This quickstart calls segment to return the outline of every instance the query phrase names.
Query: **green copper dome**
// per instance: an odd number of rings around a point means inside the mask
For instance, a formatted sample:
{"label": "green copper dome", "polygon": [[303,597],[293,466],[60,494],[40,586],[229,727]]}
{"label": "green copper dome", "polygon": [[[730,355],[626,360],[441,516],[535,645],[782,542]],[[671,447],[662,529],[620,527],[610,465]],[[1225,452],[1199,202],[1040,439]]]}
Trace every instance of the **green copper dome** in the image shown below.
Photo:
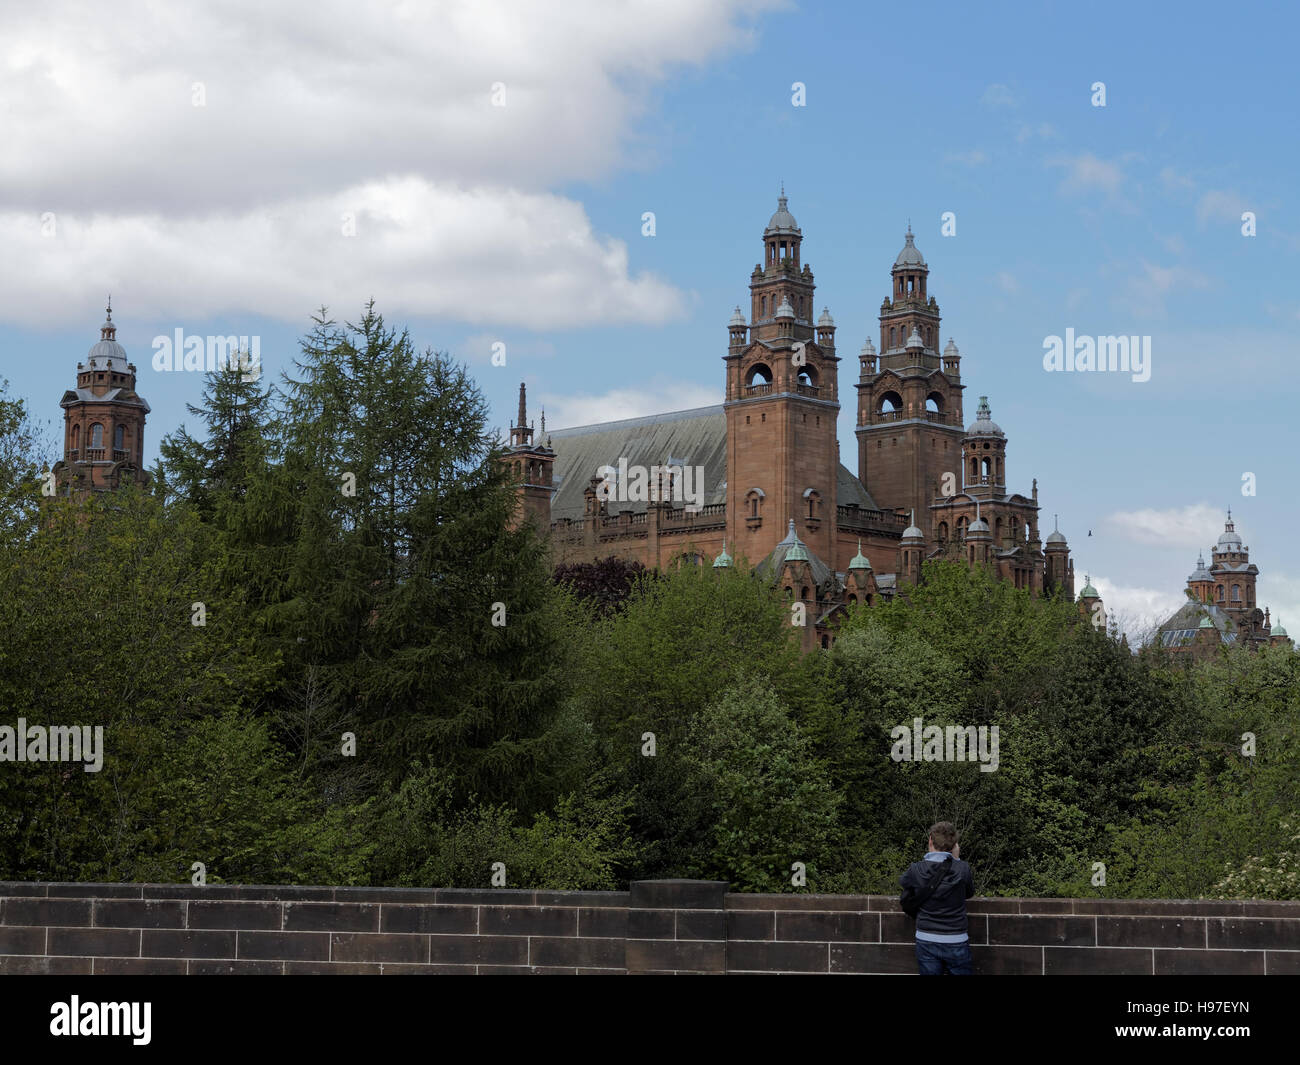
{"label": "green copper dome", "polygon": [[1287,631],[1280,621],[1271,628],[1271,636],[1288,636]]}
{"label": "green copper dome", "polygon": [[857,554],[851,560],[848,567],[850,571],[857,569],[868,570],[872,569],[870,562],[861,552],[861,541],[859,538]]}
{"label": "green copper dome", "polygon": [[728,554],[724,543],[722,552],[716,558],[713,563],[713,568],[727,568],[731,566],[733,561],[730,555]]}
{"label": "green copper dome", "polygon": [[1100,598],[1098,592],[1092,585],[1090,581],[1090,576],[1085,575],[1085,585],[1080,594],[1080,598]]}

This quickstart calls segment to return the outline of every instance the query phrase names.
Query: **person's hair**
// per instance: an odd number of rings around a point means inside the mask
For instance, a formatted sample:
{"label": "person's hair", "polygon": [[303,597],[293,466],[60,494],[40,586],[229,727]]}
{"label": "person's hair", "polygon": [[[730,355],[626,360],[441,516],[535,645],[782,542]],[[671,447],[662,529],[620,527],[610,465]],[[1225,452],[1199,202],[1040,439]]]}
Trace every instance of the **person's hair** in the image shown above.
{"label": "person's hair", "polygon": [[952,848],[958,841],[958,832],[951,822],[943,821],[933,824],[929,830],[929,837],[937,851],[951,852]]}

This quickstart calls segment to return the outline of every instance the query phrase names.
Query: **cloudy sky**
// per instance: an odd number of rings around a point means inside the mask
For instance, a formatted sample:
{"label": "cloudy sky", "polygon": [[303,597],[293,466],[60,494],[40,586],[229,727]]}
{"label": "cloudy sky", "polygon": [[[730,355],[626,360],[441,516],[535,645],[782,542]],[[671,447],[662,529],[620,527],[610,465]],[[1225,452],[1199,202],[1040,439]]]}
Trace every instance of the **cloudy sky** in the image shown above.
{"label": "cloudy sky", "polygon": [[[155,372],[149,362],[157,335],[257,335],[268,371],[287,367],[316,307],[353,320],[368,297],[418,341],[468,361],[504,426],[521,379],[553,428],[721,402],[727,321],[761,255],[760,236],[783,180],[824,305],[834,314],[848,381],[860,342],[871,333],[908,220],[931,268],[930,289],[962,354],[969,416],[984,393],[1009,437],[1008,479],[1025,493],[1036,476],[1047,530],[1056,512],[1083,573],[1133,622],[1176,607],[1198,551],[1213,544],[1229,506],[1262,574],[1258,600],[1300,632],[1294,361],[1300,324],[1296,13],[1269,5],[1236,4],[1226,25],[1218,5],[1183,4],[1177,18],[1133,4],[929,6],[655,0],[648,2],[133,3],[8,5],[0,48],[0,321],[0,375],[48,419],[97,332],[111,290],[120,340],[141,368],[140,390],[153,405],[146,445],[178,427],[202,387],[199,375]],[[1043,339],[1064,333],[1151,336],[1151,376],[1045,372]],[[841,388],[841,453],[853,464],[853,392]],[[493,344],[505,344],[506,366],[491,365]],[[940,235],[944,211],[955,214],[955,234]],[[1243,212],[1254,214],[1256,236],[1243,235]]]}

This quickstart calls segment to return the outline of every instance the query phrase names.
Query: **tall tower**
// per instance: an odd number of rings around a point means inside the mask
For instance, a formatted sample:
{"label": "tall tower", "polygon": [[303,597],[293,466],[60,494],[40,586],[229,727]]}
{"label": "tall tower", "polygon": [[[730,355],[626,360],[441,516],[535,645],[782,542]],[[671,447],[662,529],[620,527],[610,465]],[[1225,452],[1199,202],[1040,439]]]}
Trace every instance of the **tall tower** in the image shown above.
{"label": "tall tower", "polygon": [[1069,557],[1068,539],[1059,531],[1059,524],[1054,517],[1054,531],[1047,536],[1044,551],[1045,556],[1044,591],[1053,592],[1062,588],[1073,602],[1074,596],[1073,564]]}
{"label": "tall tower", "polygon": [[1256,609],[1255,594],[1258,569],[1249,559],[1249,551],[1236,532],[1229,509],[1224,531],[1220,536],[1212,552],[1212,563],[1209,571],[1214,581],[1214,594],[1216,604],[1238,618],[1239,623],[1245,621]]}
{"label": "tall tower", "polygon": [[944,473],[951,473],[960,486],[963,425],[960,355],[951,340],[941,356],[939,352],[940,318],[938,303],[927,293],[928,268],[908,226],[904,244],[891,271],[891,294],[881,304],[879,361],[869,340],[860,354],[856,434],[859,446],[859,478],[878,505],[887,509],[913,509],[927,541],[936,538],[930,506],[944,482]]}
{"label": "tall tower", "polygon": [[151,406],[135,392],[137,369],[115,337],[116,327],[111,319],[111,299],[99,341],[90,348],[85,362],[77,365],[77,389],[66,391],[60,403],[65,413],[65,457],[53,469],[61,494],[99,492],[117,488],[123,483],[147,484],[149,478],[143,467],[143,443],[145,422]]}
{"label": "tall tower", "polygon": [[1190,594],[1197,600],[1204,603],[1214,603],[1214,577],[1206,567],[1202,553],[1198,553],[1196,569],[1187,579],[1187,588]]}
{"label": "tall tower", "polygon": [[504,458],[517,486],[518,507],[516,514],[516,524],[531,520],[536,523],[539,531],[544,534],[550,530],[550,507],[553,490],[553,470],[555,453],[543,440],[545,432],[545,414],[542,412],[541,436],[537,443],[533,443],[534,429],[527,421],[526,402],[526,385],[521,381],[519,393],[517,424],[510,427],[511,445]]}
{"label": "tall tower", "polygon": [[752,326],[746,325],[738,307],[729,324],[729,344],[726,356],[727,480],[727,537],[752,563],[764,558],[781,540],[792,519],[807,550],[834,567],[833,542],[836,521],[838,456],[836,422],[839,407],[833,319],[825,309],[813,325],[814,283],[810,266],[800,263],[801,230],[788,210],[783,188],[776,209],[763,233],[763,259],[750,276]]}

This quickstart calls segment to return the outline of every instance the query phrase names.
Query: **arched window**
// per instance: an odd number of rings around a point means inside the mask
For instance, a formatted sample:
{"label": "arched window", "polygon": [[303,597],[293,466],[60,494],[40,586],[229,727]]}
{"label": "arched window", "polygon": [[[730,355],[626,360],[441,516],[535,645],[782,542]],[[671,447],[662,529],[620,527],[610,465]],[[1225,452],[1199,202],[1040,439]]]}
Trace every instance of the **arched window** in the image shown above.
{"label": "arched window", "polygon": [[1240,593],[1240,586],[1235,583],[1232,587],[1232,602],[1239,602],[1241,598]]}
{"label": "arched window", "polygon": [[857,604],[857,599],[856,595],[851,593],[848,597],[848,604]]}
{"label": "arched window", "polygon": [[757,496],[753,496],[751,499],[751,516],[757,518],[758,516],[758,505],[759,501]]}
{"label": "arched window", "polygon": [[822,649],[829,649],[829,636],[823,635],[821,639],[821,645]]}
{"label": "arched window", "polygon": [[91,428],[91,440],[90,447],[95,448],[103,448],[103,426],[96,422]]}
{"label": "arched window", "polygon": [[761,296],[761,316],[765,318],[767,314],[767,301],[766,296]]}
{"label": "arched window", "polygon": [[809,597],[809,590],[807,586],[802,586],[800,598],[806,601]]}
{"label": "arched window", "polygon": [[73,425],[72,432],[71,446],[73,450],[78,450],[80,447],[80,425]]}
{"label": "arched window", "polygon": [[991,474],[991,463],[989,458],[986,457],[981,460],[981,475],[986,478]]}
{"label": "arched window", "polygon": [[125,446],[125,426],[119,424],[115,426],[114,437],[114,448],[118,450],[124,450]]}
{"label": "arched window", "polygon": [[793,588],[790,586],[786,586],[784,589],[787,598],[793,598]]}
{"label": "arched window", "polygon": [[1224,598],[1224,589],[1221,584],[1216,586],[1216,593],[1217,599],[1221,602]]}
{"label": "arched window", "polygon": [[891,349],[896,346],[896,328],[891,326],[889,336],[889,345]]}
{"label": "arched window", "polygon": [[938,539],[942,542],[946,542],[948,539],[948,524],[945,520],[939,523],[938,530]]}
{"label": "arched window", "polygon": [[771,369],[764,364],[759,363],[751,367],[748,372],[746,378],[746,385],[751,386],[763,384],[771,384],[773,377]]}

